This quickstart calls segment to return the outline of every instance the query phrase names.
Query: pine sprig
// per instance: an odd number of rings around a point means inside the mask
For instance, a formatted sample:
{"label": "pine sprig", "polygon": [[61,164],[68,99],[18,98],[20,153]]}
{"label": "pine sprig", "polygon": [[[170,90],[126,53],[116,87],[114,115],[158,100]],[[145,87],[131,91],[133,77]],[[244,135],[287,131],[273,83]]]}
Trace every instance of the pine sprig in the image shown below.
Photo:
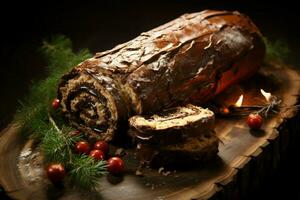
{"label": "pine sprig", "polygon": [[62,36],[57,36],[48,41],[44,41],[41,51],[48,63],[47,68],[48,76],[43,80],[33,82],[26,97],[20,102],[20,106],[15,116],[14,121],[22,127],[22,132],[35,138],[41,141],[41,145],[46,164],[47,163],[62,163],[70,172],[70,176],[74,184],[87,189],[95,188],[100,177],[106,173],[106,161],[93,161],[93,159],[86,156],[73,154],[72,148],[76,142],[80,140],[82,136],[71,136],[69,133],[73,130],[66,125],[59,111],[55,111],[50,107],[52,100],[56,97],[57,85],[61,76],[79,63],[92,56],[87,50],[82,50],[75,54],[72,49],[72,44],[70,40]]}
{"label": "pine sprig", "polygon": [[64,164],[65,167],[70,170],[69,174],[72,181],[75,185],[85,189],[95,189],[99,182],[99,178],[107,173],[107,168],[106,161],[95,161],[94,159],[83,154],[79,155],[77,154],[73,154],[72,148],[74,144],[82,139],[82,135],[71,136],[69,133],[73,130],[69,127],[64,126],[61,130],[56,125],[54,120],[49,116],[52,128],[49,128],[48,133],[44,137],[42,141],[42,145],[46,161],[50,163],[57,162]]}
{"label": "pine sprig", "polygon": [[58,78],[60,78],[62,74],[63,74],[79,63],[91,57],[91,55],[87,49],[80,50],[79,52],[75,54],[72,49],[72,43],[70,39],[66,38],[63,36],[58,36],[53,38],[50,42],[44,41],[41,50],[44,55],[48,61],[48,64],[47,69],[50,75],[55,75],[60,74]]}
{"label": "pine sprig", "polygon": [[58,162],[63,164],[66,166],[72,162],[72,146],[78,141],[82,139],[81,135],[76,136],[72,136],[68,133],[71,131],[69,127],[63,129],[67,129],[60,132],[55,129],[56,128],[50,127],[46,135],[44,137],[42,142],[43,152],[47,163]]}
{"label": "pine sprig", "polygon": [[41,121],[44,122],[48,119],[47,115],[51,102],[56,96],[57,89],[57,85],[61,76],[68,71],[74,66],[92,56],[87,50],[83,50],[77,53],[72,52],[72,48],[71,41],[63,36],[56,36],[51,39],[50,42],[44,42],[41,51],[48,63],[47,67],[48,75],[44,80],[37,81],[33,81],[27,96],[20,102],[20,106],[15,116],[14,121],[21,125],[23,128],[24,132],[29,132],[38,139],[42,138],[44,134],[42,130],[46,130],[44,126],[41,126]]}
{"label": "pine sprig", "polygon": [[100,177],[107,174],[107,165],[106,161],[100,160],[101,161],[96,161],[92,159],[92,158],[85,155],[81,155],[79,156],[75,156],[72,163],[72,170],[69,172],[71,180],[75,182],[76,184],[82,188],[87,189],[94,189],[97,187],[98,183]]}

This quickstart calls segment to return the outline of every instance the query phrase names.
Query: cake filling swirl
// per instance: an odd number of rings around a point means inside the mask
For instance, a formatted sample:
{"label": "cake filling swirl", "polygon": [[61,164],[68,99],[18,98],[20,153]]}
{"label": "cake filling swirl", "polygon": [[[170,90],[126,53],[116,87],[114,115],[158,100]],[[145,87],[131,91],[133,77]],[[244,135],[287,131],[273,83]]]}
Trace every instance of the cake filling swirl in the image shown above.
{"label": "cake filling swirl", "polygon": [[[111,140],[121,117],[122,111],[118,107],[122,99],[119,95],[118,85],[114,85],[109,81],[110,79],[102,74],[94,72],[78,71],[76,69],[71,72],[75,75],[71,76],[67,76],[63,78],[59,88],[59,97],[61,101],[62,111],[71,124],[78,129],[99,139],[107,140]],[[99,81],[100,79],[105,81]]]}

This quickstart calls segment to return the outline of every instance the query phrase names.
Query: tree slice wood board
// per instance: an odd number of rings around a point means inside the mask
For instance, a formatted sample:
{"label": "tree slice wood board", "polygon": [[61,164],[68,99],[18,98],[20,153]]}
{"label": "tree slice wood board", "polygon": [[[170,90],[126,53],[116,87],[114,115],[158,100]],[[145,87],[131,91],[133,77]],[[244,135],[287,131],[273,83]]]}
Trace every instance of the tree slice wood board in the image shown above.
{"label": "tree slice wood board", "polygon": [[[2,131],[0,141],[0,183],[4,188],[9,196],[15,199],[103,199],[119,200],[140,199],[146,200],[151,199],[212,199],[237,199],[245,197],[248,193],[257,189],[264,179],[271,175],[274,171],[287,146],[292,139],[293,133],[300,129],[299,125],[288,128],[293,122],[297,124],[297,106],[289,109],[281,109],[279,113],[265,120],[262,131],[251,132],[245,122],[245,118],[217,118],[215,131],[220,139],[219,152],[216,160],[207,163],[173,171],[163,175],[156,170],[146,169],[142,178],[135,175],[138,163],[134,158],[133,149],[127,149],[128,155],[124,158],[126,163],[126,170],[123,177],[106,176],[102,178],[96,191],[86,191],[69,187],[68,180],[63,188],[55,188],[46,180],[41,153],[38,144],[34,141],[21,136],[19,129],[16,125],[11,125]],[[300,76],[298,71],[281,63],[267,64],[254,76],[245,82],[230,88],[214,100],[223,105],[232,105],[238,98],[240,94],[244,94],[244,104],[251,105],[261,103],[265,99],[260,93],[261,88],[281,98],[285,106],[293,106],[297,104],[300,91]]]}

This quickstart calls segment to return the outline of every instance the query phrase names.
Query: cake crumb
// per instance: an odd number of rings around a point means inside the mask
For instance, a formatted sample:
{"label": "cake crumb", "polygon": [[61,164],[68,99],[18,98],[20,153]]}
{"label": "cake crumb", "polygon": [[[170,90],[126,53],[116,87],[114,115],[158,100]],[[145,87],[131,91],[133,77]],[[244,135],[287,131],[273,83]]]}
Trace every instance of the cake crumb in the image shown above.
{"label": "cake crumb", "polygon": [[159,175],[160,174],[164,171],[164,167],[160,167],[158,170]]}
{"label": "cake crumb", "polygon": [[126,154],[124,149],[123,148],[119,148],[115,151],[115,155],[118,156],[124,156]]}
{"label": "cake crumb", "polygon": [[141,170],[137,169],[135,173],[136,176],[143,176],[143,172]]}
{"label": "cake crumb", "polygon": [[151,186],[151,190],[154,190],[155,189],[155,185],[153,183]]}
{"label": "cake crumb", "polygon": [[169,171],[165,171],[167,172],[162,172],[163,177],[164,176],[167,176],[171,174],[171,172]]}

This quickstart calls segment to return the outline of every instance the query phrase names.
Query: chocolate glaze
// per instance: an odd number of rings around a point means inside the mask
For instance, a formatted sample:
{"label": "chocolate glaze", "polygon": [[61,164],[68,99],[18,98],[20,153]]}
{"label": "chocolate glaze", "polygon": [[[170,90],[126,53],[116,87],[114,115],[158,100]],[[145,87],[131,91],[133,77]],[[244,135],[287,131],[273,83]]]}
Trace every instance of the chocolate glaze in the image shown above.
{"label": "chocolate glaze", "polygon": [[[92,58],[81,63],[70,72],[63,77],[59,87],[63,87],[70,79],[87,73],[114,98],[109,102],[117,108],[112,114],[118,119],[113,122],[114,126],[112,130],[116,130],[120,120],[127,120],[129,116],[136,114],[149,114],[158,112],[163,109],[191,102],[195,104],[200,104],[210,99],[231,85],[250,76],[257,71],[264,57],[265,49],[261,33],[248,17],[237,12],[204,10],[203,12],[186,14],[166,24],[144,33],[129,42],[121,44],[110,50],[98,53]],[[108,141],[113,137],[114,132],[112,131],[107,138]],[[63,110],[67,117],[70,113],[69,109]],[[87,125],[86,131],[91,133]],[[59,88],[58,97],[62,91]]]}

